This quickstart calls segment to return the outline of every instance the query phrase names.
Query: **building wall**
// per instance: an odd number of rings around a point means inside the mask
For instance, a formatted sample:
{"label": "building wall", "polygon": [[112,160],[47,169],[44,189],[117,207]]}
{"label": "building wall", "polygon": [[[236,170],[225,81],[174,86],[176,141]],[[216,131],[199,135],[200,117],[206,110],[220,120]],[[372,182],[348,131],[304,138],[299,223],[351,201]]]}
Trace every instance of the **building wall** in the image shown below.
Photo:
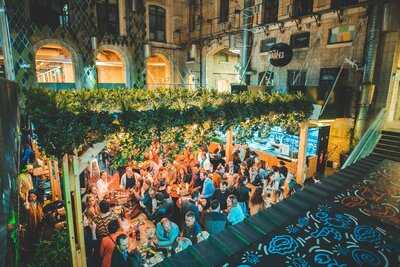
{"label": "building wall", "polygon": [[[145,26],[144,7],[140,8],[140,0],[138,9],[133,11],[128,0],[125,5],[120,5],[120,18],[126,18],[119,25],[122,34],[111,34],[99,31],[96,15],[96,0],[68,0],[69,10],[68,27],[59,26],[55,27],[38,25],[30,19],[29,4],[35,4],[31,1],[6,0],[6,5],[13,51],[14,68],[17,82],[24,87],[29,87],[36,84],[34,59],[36,50],[49,41],[66,47],[71,53],[74,60],[75,87],[94,87],[96,83],[96,69],[95,62],[96,48],[104,45],[112,45],[125,53],[125,57],[129,58],[127,85],[129,87],[143,87],[145,82],[144,48],[145,36]],[[96,37],[97,47],[92,46],[92,37]]]}
{"label": "building wall", "polygon": [[[341,14],[331,9],[331,0],[313,0],[313,12],[321,13],[320,26],[317,26],[316,19],[311,16],[305,16],[298,21],[299,27],[297,27],[295,20],[290,14],[292,0],[280,0],[279,4],[277,21],[265,27],[260,26],[262,22],[262,0],[254,1],[252,30],[254,37],[251,52],[251,64],[248,70],[252,71],[251,80],[251,85],[258,85],[258,74],[266,70],[268,66],[266,53],[260,53],[260,46],[261,40],[274,37],[279,42],[289,43],[291,34],[307,31],[311,32],[310,48],[294,50],[294,57],[291,63],[286,67],[274,70],[276,77],[273,89],[282,92],[286,92],[287,76],[287,70],[307,69],[307,85],[313,87],[319,86],[320,68],[331,68],[340,67],[346,57],[352,58],[359,63],[362,63],[367,19],[365,1],[360,0],[360,4],[351,8],[344,8]],[[196,58],[185,64],[189,72],[195,73],[197,82],[199,83],[201,68],[203,73],[203,85],[215,85],[213,77],[209,77],[207,67],[208,57],[213,50],[232,46],[229,36],[234,34],[239,41],[239,47],[243,46],[241,42],[241,29],[243,25],[243,12],[244,0],[230,1],[230,13],[228,22],[220,23],[219,18],[219,1],[203,0],[202,12],[203,16],[202,24],[196,26],[193,32],[187,32],[188,38],[184,37],[180,47],[187,54],[191,48],[191,44],[195,44],[197,49]],[[355,41],[351,44],[328,45],[327,42],[330,28],[342,25],[356,25],[358,34]],[[349,70],[349,86],[356,88],[362,74]],[[200,7],[198,7],[194,15],[195,18],[200,15]],[[279,27],[279,21],[283,26],[283,33]],[[306,59],[309,65],[303,66]],[[345,66],[346,70],[350,68],[349,64]],[[235,15],[235,10],[242,11]],[[203,59],[200,63],[200,54]],[[185,23],[189,23],[187,17]]]}
{"label": "building wall", "polygon": [[[337,15],[333,12],[323,15],[320,22],[320,26],[318,26],[313,18],[308,18],[303,20],[298,28],[294,22],[285,22],[284,33],[276,26],[271,27],[267,32],[260,30],[254,34],[254,44],[251,56],[251,67],[256,73],[252,76],[251,83],[255,85],[258,83],[258,74],[266,70],[273,71],[275,78],[273,89],[280,92],[287,92],[287,70],[302,70],[306,71],[306,86],[311,87],[319,86],[320,68],[339,68],[346,58],[352,59],[360,63],[362,61],[367,22],[365,16],[366,12],[366,8],[356,8],[345,11],[343,21],[339,22]],[[294,49],[294,55],[292,60],[287,66],[280,68],[271,66],[268,61],[269,56],[268,53],[261,53],[260,50],[261,41],[268,38],[276,38],[276,42],[290,43],[290,38],[292,34],[300,33],[302,32],[310,32],[310,44],[309,48],[304,48]],[[340,25],[355,25],[357,29],[357,34],[354,41],[351,43],[328,45],[329,30]],[[349,85],[355,87],[359,81],[357,79],[357,72],[349,70]],[[346,70],[350,68],[350,65],[345,65]]]}

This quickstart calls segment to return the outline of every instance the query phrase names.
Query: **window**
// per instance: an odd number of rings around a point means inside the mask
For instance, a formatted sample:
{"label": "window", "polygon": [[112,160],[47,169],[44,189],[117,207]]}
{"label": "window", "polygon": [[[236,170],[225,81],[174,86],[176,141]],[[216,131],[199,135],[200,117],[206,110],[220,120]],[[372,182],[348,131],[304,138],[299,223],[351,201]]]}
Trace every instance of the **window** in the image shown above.
{"label": "window", "polygon": [[299,17],[308,15],[312,14],[313,10],[313,0],[294,0],[292,8],[292,17]]}
{"label": "window", "polygon": [[356,30],[354,25],[343,25],[330,29],[329,32],[328,44],[348,43],[353,41],[354,38],[356,33]]}
{"label": "window", "polygon": [[60,25],[64,26],[65,27],[69,25],[69,6],[66,2],[66,5],[65,3],[62,9],[62,13],[60,17]]}
{"label": "window", "polygon": [[[66,0],[44,0],[40,1],[34,1],[36,2],[31,1],[30,6],[30,14],[32,22],[33,22],[40,26],[48,26],[54,29],[62,25],[64,26],[63,22],[64,14],[65,16],[64,9],[68,5]],[[68,8],[66,14],[68,16]],[[45,16],[42,14],[46,14]]]}
{"label": "window", "polygon": [[159,6],[151,5],[149,7],[149,37],[150,41],[165,42],[166,42],[166,14],[165,9]]}
{"label": "window", "polygon": [[320,76],[318,90],[318,95],[317,99],[324,102],[327,98],[330,91],[331,91],[336,79],[338,78],[337,84],[331,94],[330,100],[326,108],[326,112],[324,112],[324,118],[347,117],[351,115],[353,92],[355,91],[348,87],[349,73],[347,69],[343,69],[340,77],[337,77],[340,69],[339,67],[336,68],[322,68],[320,71]]}
{"label": "window", "polygon": [[268,39],[261,40],[260,45],[260,51],[261,53],[265,52],[269,52],[270,51],[272,46],[276,43],[276,38],[266,38]]}
{"label": "window", "polygon": [[290,39],[290,43],[291,47],[295,49],[298,48],[304,48],[309,47],[310,37],[310,32],[306,32],[302,33],[299,33],[291,35]]}
{"label": "window", "polygon": [[299,91],[303,93],[304,95],[306,92],[306,84],[305,86],[306,80],[306,71],[294,70],[288,70],[288,74],[287,83],[288,91],[289,93],[293,93]]}
{"label": "window", "polygon": [[102,1],[98,1],[96,5],[97,16],[98,26],[101,32],[105,33],[114,34],[119,34],[119,11],[118,0],[104,0]]}
{"label": "window", "polygon": [[352,5],[359,3],[359,0],[331,0],[331,7],[335,9],[341,8]]}
{"label": "window", "polygon": [[279,0],[263,0],[263,23],[266,24],[275,22],[278,20],[278,16]]}
{"label": "window", "polygon": [[220,0],[220,14],[219,21],[220,23],[227,22],[229,17],[229,0]]}
{"label": "window", "polygon": [[195,31],[196,22],[195,18],[196,8],[196,2],[197,1],[193,0],[189,2],[189,7],[188,5],[189,12],[188,17],[189,27],[189,31],[191,32]]}
{"label": "window", "polygon": [[265,71],[267,72],[260,72],[258,75],[258,85],[266,86],[269,92],[271,90],[274,84],[274,72],[270,71]]}

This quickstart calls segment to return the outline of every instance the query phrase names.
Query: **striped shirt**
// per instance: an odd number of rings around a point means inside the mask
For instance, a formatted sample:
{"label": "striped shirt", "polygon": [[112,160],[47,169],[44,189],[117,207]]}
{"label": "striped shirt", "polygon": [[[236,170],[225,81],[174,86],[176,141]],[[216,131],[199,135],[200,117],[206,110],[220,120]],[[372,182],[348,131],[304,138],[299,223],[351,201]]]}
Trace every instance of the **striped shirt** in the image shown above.
{"label": "striped shirt", "polygon": [[93,220],[96,225],[96,233],[97,239],[101,240],[101,239],[109,234],[108,231],[108,225],[110,221],[118,219],[117,218],[116,214],[110,213],[106,215],[99,214],[101,215],[96,216]]}

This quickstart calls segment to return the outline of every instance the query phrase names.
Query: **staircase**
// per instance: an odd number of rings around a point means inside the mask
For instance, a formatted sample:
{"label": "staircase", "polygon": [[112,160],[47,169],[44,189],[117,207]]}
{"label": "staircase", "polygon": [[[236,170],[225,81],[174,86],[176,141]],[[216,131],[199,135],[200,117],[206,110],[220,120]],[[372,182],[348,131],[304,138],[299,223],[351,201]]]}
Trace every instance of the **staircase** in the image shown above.
{"label": "staircase", "polygon": [[[328,199],[330,199],[340,192],[344,192],[354,184],[360,182],[365,176],[376,168],[383,160],[383,156],[373,155],[369,155],[328,177],[322,178],[320,183],[312,184],[305,186],[304,189],[289,198],[278,203],[269,208],[262,211],[253,216],[246,218],[244,222],[236,225],[227,227],[223,232],[217,235],[211,235],[207,240],[165,259],[156,265],[160,267],[177,267],[189,265],[192,267],[221,266],[233,259],[238,257],[251,246],[260,242],[264,242],[275,232],[283,229],[298,218]],[[400,134],[398,138],[400,145]],[[286,263],[281,262],[283,266]]]}
{"label": "staircase", "polygon": [[387,159],[400,162],[400,132],[388,131],[384,131],[383,129],[381,137],[372,154],[373,156],[384,159]]}

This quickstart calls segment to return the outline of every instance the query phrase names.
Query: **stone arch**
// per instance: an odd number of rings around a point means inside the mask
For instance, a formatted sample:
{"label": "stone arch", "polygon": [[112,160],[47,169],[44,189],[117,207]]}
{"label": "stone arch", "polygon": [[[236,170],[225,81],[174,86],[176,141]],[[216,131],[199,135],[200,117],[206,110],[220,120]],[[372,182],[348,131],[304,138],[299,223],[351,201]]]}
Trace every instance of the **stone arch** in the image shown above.
{"label": "stone arch", "polygon": [[147,74],[146,75],[146,80],[147,88],[168,87],[171,85],[173,76],[173,70],[171,61],[168,56],[159,52],[155,52],[151,56],[147,58],[146,65]]}
{"label": "stone arch", "polygon": [[[204,81],[207,88],[212,89],[216,89],[222,91],[228,91],[228,89],[223,89],[219,88],[221,87],[229,88],[231,83],[239,82],[239,80],[236,80],[235,74],[239,74],[233,67],[240,61],[232,62],[225,64],[222,68],[219,64],[215,62],[215,56],[219,53],[226,51],[229,61],[233,57],[233,53],[229,52],[229,46],[224,43],[214,43],[207,50],[205,54],[205,62],[203,72],[205,75]],[[215,71],[216,69],[223,70],[223,72],[216,74]],[[240,58],[240,55],[237,55],[238,59]]]}
{"label": "stone arch", "polygon": [[124,80],[123,83],[128,87],[130,87],[132,83],[132,76],[131,78],[132,68],[133,64],[129,55],[129,53],[126,49],[126,48],[114,45],[101,45],[95,52],[94,57],[95,55],[95,61],[96,59],[98,54],[102,52],[103,51],[110,51],[114,53],[120,58],[123,65],[123,76]]}
{"label": "stone arch", "polygon": [[71,54],[72,66],[74,75],[74,79],[75,87],[78,88],[82,87],[82,77],[83,61],[82,57],[79,52],[79,49],[69,42],[64,40],[48,38],[49,39],[43,39],[36,42],[33,46],[34,58],[33,60],[34,64],[35,82],[38,82],[36,75],[37,71],[36,62],[36,56],[38,51],[43,47],[47,45],[54,45],[62,47],[66,49]]}

